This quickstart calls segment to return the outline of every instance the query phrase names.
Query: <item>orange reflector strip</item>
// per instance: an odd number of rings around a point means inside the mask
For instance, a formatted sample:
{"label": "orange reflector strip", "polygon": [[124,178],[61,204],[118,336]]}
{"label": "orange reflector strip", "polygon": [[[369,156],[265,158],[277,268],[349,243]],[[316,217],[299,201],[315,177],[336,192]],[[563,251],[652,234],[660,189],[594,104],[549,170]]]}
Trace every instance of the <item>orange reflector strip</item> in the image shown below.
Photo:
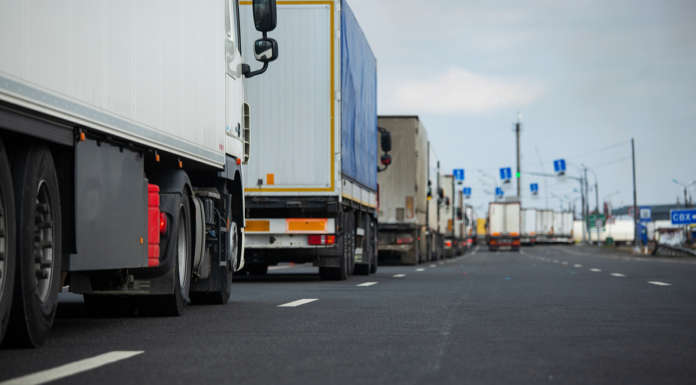
{"label": "orange reflector strip", "polygon": [[267,185],[274,185],[274,174],[267,174]]}
{"label": "orange reflector strip", "polygon": [[81,141],[85,141],[86,137],[85,133],[80,133],[80,139]]}
{"label": "orange reflector strip", "polygon": [[497,244],[497,241],[493,240],[492,241],[491,239],[490,244],[493,245]]}
{"label": "orange reflector strip", "polygon": [[159,162],[160,160],[160,155],[156,154],[155,156],[156,158],[156,162]]}
{"label": "orange reflector strip", "polygon": [[512,236],[518,236],[518,233],[517,232],[513,232],[509,234]]}
{"label": "orange reflector strip", "polygon": [[245,232],[266,232],[270,231],[270,223],[269,221],[247,220],[246,223]]}
{"label": "orange reflector strip", "polygon": [[494,236],[498,236],[501,234],[499,232],[495,232],[491,234]]}
{"label": "orange reflector strip", "polygon": [[236,164],[239,165],[241,165],[241,159],[239,158],[236,159]]}
{"label": "orange reflector strip", "polygon": [[317,219],[312,218],[310,219],[286,219],[287,228],[287,232],[327,232],[327,219],[323,218]]}

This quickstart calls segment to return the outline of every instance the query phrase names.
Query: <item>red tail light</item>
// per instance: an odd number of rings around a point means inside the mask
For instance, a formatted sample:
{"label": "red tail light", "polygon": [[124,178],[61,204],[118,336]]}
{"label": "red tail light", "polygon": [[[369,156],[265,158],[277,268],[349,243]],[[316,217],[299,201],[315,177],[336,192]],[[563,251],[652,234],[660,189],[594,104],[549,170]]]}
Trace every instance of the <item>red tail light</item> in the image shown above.
{"label": "red tail light", "polygon": [[472,243],[472,239],[468,239],[467,241],[470,245]]}
{"label": "red tail light", "polygon": [[335,244],[335,236],[333,235],[308,235],[308,244],[311,245],[331,245]]}
{"label": "red tail light", "polygon": [[162,227],[162,217],[163,213],[160,212],[159,207],[160,203],[159,188],[157,185],[149,184],[148,187],[148,266],[151,267],[159,266],[160,242],[160,234]]}
{"label": "red tail light", "polygon": [[164,212],[160,212],[160,234],[165,234],[167,229],[167,218],[165,213]]}
{"label": "red tail light", "polygon": [[513,243],[513,245],[520,245],[520,240],[514,240]]}
{"label": "red tail light", "polygon": [[450,241],[446,241],[446,245],[447,247],[451,247],[452,246],[452,242]]}
{"label": "red tail light", "polygon": [[409,244],[413,243],[413,238],[409,236],[405,237],[402,237],[397,239],[396,242],[398,244]]}

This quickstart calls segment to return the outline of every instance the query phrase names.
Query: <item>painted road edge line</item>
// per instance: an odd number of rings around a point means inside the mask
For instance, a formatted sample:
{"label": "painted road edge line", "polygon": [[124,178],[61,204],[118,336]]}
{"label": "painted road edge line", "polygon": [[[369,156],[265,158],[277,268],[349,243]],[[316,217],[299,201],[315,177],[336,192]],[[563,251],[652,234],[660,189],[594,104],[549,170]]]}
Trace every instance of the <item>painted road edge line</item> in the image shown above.
{"label": "painted road edge line", "polygon": [[366,283],[362,283],[355,286],[361,287],[365,287],[374,285],[378,283],[379,282],[364,282]]}
{"label": "painted road edge line", "polygon": [[300,299],[302,300],[298,300],[290,302],[285,304],[279,305],[276,307],[295,307],[312,302],[319,300],[317,299]]}
{"label": "painted road edge line", "polygon": [[[648,281],[649,285],[650,284],[661,286],[671,286],[671,284],[657,281]],[[2,385],[1,383],[0,385]]]}
{"label": "painted road edge line", "polygon": [[0,385],[33,385],[46,383],[87,371],[112,363],[122,360],[144,353],[144,351],[114,351],[60,366],[55,368],[42,371],[32,374],[1,382]]}
{"label": "painted road edge line", "polygon": [[619,277],[625,277],[625,275],[620,273],[611,273],[612,276]]}
{"label": "painted road edge line", "polygon": [[396,274],[392,276],[395,278],[399,278],[404,277],[407,275],[405,274]]}

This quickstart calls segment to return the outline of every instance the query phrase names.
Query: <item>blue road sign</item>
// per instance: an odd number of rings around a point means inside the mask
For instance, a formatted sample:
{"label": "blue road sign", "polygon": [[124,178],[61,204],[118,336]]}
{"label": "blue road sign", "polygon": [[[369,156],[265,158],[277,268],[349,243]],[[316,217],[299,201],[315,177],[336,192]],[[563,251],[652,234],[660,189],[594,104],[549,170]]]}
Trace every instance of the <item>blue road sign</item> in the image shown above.
{"label": "blue road sign", "polygon": [[647,206],[641,206],[639,210],[639,218],[640,222],[646,223],[651,221],[651,207]]}
{"label": "blue road sign", "polygon": [[463,189],[463,193],[465,197],[469,198],[471,194],[471,188],[469,187],[464,187]]}
{"label": "blue road sign", "polygon": [[507,167],[509,168],[501,168],[500,171],[500,179],[503,180],[508,180],[512,179],[512,177],[511,168]]}
{"label": "blue road sign", "polygon": [[676,225],[696,224],[696,209],[682,209],[680,210],[671,210],[670,212],[671,224]]}
{"label": "blue road sign", "polygon": [[539,189],[538,184],[536,183],[532,183],[534,184],[530,184],[530,188],[532,193],[538,193]]}
{"label": "blue road sign", "polygon": [[454,168],[453,173],[455,180],[459,181],[463,181],[465,179],[464,175],[464,169],[455,169]]}
{"label": "blue road sign", "polygon": [[503,189],[500,187],[496,187],[496,196],[502,197],[504,194]]}
{"label": "blue road sign", "polygon": [[567,171],[566,170],[566,164],[564,159],[554,160],[554,171],[558,173]]}

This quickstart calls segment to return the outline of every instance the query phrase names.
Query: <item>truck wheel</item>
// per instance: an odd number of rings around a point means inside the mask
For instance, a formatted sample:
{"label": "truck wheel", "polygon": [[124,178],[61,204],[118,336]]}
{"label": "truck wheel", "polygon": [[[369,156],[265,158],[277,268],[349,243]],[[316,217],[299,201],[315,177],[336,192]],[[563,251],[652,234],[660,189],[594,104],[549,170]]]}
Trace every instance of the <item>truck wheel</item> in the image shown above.
{"label": "truck wheel", "polygon": [[363,222],[364,233],[362,245],[363,253],[363,262],[358,264],[358,263],[355,264],[354,273],[356,275],[369,275],[371,270],[371,266],[373,262],[372,236],[373,228],[371,228],[371,223],[369,216],[365,216]]}
{"label": "truck wheel", "polygon": [[89,294],[83,295],[85,307],[89,315],[96,317],[129,317],[135,315],[136,305],[135,299],[136,298]]}
{"label": "truck wheel", "polygon": [[346,279],[352,275],[354,271],[355,265],[355,248],[356,234],[355,217],[353,213],[349,212],[347,215],[347,225],[345,228],[349,234],[349,238],[345,238],[349,243],[347,248],[348,249],[344,248],[344,253],[347,249],[346,264],[347,264],[345,268],[346,272],[345,277],[341,279]]}
{"label": "truck wheel", "polygon": [[15,228],[16,224],[14,194],[12,182],[12,177],[7,156],[2,141],[0,141],[0,341],[1,343],[10,320],[10,313],[14,286],[16,257],[15,256],[15,241],[16,237]]}
{"label": "truck wheel", "polygon": [[182,316],[188,301],[191,276],[192,257],[191,226],[190,210],[188,202],[188,191],[186,191],[181,201],[176,230],[176,243],[171,246],[175,248],[175,257],[173,290],[173,294],[147,296],[139,298],[138,305],[138,310],[141,315],[150,316]]}
{"label": "truck wheel", "polygon": [[61,262],[61,213],[58,183],[52,155],[46,146],[33,143],[28,147],[20,150],[17,154],[13,170],[14,195],[16,199],[17,249],[17,260],[13,301],[8,332],[8,342],[11,346],[26,347],[38,347],[44,342],[51,328],[56,314]]}
{"label": "truck wheel", "polygon": [[339,262],[339,267],[320,267],[319,270],[320,278],[323,280],[343,280],[347,279],[351,270],[351,263],[354,256],[354,251],[355,229],[353,225],[353,221],[349,218],[353,216],[351,212],[344,212],[342,216],[342,253],[338,258]]}

